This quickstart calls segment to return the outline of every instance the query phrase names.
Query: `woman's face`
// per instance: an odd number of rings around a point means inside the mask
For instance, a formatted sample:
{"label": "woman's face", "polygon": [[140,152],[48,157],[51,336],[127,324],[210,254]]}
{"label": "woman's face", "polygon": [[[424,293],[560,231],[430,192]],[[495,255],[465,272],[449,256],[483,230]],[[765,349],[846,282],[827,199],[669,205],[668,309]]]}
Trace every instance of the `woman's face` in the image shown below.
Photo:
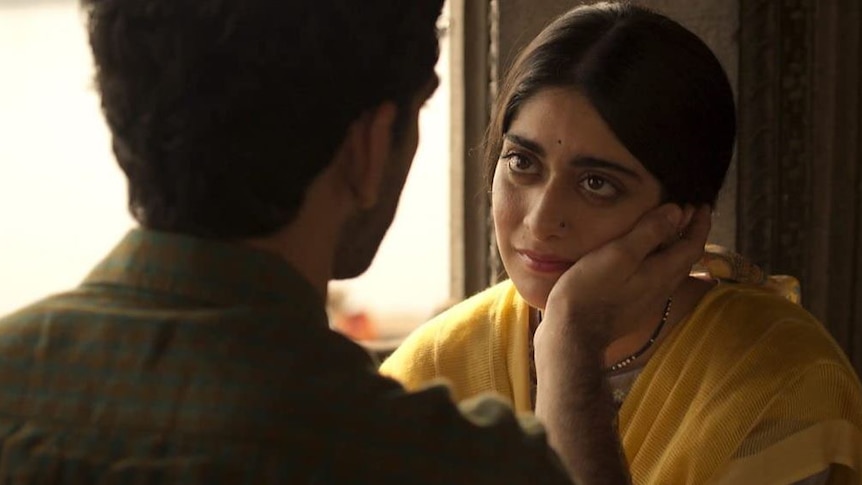
{"label": "woman's face", "polygon": [[543,309],[550,291],[560,275],[585,254],[626,233],[643,213],[660,204],[661,188],[659,181],[626,149],[584,96],[572,89],[548,88],[538,92],[523,103],[507,131],[494,175],[492,204],[497,242],[504,266],[519,292],[531,306]]}

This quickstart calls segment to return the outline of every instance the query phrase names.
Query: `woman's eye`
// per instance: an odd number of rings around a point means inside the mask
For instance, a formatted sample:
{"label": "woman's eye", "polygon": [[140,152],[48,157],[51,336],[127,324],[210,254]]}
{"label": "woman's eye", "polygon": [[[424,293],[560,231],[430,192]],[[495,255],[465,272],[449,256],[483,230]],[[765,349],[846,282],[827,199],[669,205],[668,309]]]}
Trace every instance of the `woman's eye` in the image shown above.
{"label": "woman's eye", "polygon": [[534,174],[538,172],[538,166],[529,159],[517,153],[513,153],[505,156],[504,159],[507,161],[509,170],[516,174]]}
{"label": "woman's eye", "polygon": [[612,197],[618,194],[618,190],[612,184],[602,177],[594,175],[588,175],[581,181],[581,186],[592,194],[599,197],[606,198]]}

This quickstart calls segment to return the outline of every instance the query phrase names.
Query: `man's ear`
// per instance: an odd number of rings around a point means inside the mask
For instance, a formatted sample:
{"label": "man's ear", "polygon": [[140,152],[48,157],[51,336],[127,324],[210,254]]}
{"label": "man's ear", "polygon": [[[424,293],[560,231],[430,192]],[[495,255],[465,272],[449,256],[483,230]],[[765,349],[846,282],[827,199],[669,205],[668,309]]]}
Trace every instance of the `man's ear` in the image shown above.
{"label": "man's ear", "polygon": [[394,122],[397,114],[397,106],[392,102],[385,102],[380,105],[367,111],[350,125],[342,148],[344,157],[346,182],[352,193],[359,209],[370,209],[377,203],[387,163],[390,163]]}

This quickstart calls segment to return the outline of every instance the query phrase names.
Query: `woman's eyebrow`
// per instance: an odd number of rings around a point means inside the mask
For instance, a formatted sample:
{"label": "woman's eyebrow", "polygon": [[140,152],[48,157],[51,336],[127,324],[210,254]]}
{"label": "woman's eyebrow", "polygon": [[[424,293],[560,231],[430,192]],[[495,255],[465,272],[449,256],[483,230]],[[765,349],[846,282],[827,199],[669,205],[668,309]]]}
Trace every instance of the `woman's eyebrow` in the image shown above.
{"label": "woman's eyebrow", "polygon": [[505,139],[511,142],[535,153],[537,155],[541,157],[545,157],[545,151],[539,143],[520,135],[509,133],[504,134]]}
{"label": "woman's eyebrow", "polygon": [[615,171],[628,176],[642,182],[642,175],[620,163],[589,156],[578,156],[570,161],[570,164],[579,168],[596,168]]}
{"label": "woman's eyebrow", "polygon": [[[578,168],[596,168],[614,171],[630,177],[639,181],[644,180],[640,174],[621,163],[590,156],[577,156],[569,162],[571,165]],[[524,136],[512,133],[507,133],[503,136],[508,141],[532,152],[541,157],[545,157],[545,151],[539,143]]]}

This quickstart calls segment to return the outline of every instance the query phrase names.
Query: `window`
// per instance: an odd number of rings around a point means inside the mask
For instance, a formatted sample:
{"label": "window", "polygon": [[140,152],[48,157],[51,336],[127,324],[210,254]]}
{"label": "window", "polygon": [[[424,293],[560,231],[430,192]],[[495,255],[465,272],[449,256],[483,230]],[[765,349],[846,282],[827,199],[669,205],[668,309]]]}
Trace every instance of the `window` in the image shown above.
{"label": "window", "polygon": [[78,2],[19,2],[0,7],[0,65],[3,73],[0,85],[0,130],[3,141],[0,145],[0,232],[3,236],[0,262],[0,316],[46,295],[74,287],[134,223],[126,210],[125,180],[112,155],[109,134],[101,115],[98,98],[92,86],[92,63]]}
{"label": "window", "polygon": [[394,220],[370,269],[358,278],[330,283],[330,313],[335,327],[359,340],[376,340],[380,346],[390,347],[449,302],[451,292],[450,285],[451,233],[450,212],[451,184],[450,141],[450,71],[449,38],[446,28],[449,10],[447,2],[442,19],[440,57],[436,68],[440,81],[439,87],[420,113],[420,143]]}

